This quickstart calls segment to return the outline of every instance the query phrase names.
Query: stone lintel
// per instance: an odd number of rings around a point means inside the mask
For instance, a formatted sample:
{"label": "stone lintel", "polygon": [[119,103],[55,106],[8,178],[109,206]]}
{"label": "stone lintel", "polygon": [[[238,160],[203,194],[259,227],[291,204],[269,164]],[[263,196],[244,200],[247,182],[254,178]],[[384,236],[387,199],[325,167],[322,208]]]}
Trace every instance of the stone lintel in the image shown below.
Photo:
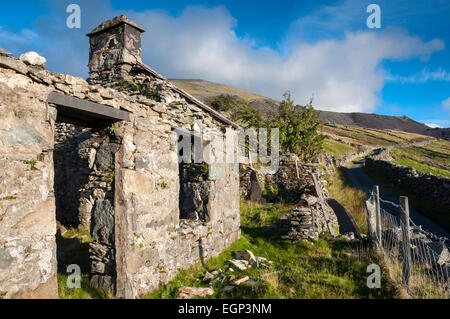
{"label": "stone lintel", "polygon": [[64,120],[66,122],[79,125],[83,124],[90,124],[102,121],[130,121],[130,113],[126,111],[116,109],[111,106],[100,104],[70,96],[68,96],[54,91],[49,94],[48,102],[56,105],[58,110],[58,121]]}

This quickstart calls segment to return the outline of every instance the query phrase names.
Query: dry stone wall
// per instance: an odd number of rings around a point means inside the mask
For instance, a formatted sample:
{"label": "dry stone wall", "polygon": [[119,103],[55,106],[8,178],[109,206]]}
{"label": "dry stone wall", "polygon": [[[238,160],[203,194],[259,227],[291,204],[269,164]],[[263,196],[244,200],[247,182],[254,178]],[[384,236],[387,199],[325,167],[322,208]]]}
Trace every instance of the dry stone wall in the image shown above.
{"label": "dry stone wall", "polygon": [[426,198],[438,204],[442,207],[450,207],[450,179],[442,176],[438,176],[426,173],[420,172],[411,167],[400,166],[393,163],[388,159],[384,159],[382,154],[367,158],[365,162],[366,167],[379,173],[386,177],[391,182],[414,193],[420,197]]}

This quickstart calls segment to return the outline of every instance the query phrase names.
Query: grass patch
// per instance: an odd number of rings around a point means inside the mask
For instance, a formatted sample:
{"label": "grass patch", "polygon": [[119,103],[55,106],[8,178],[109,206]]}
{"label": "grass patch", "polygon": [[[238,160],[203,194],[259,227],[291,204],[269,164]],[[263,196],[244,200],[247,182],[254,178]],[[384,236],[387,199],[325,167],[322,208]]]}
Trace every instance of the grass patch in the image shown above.
{"label": "grass patch", "polygon": [[326,138],[324,141],[323,147],[326,152],[336,157],[341,157],[348,153],[355,152],[357,151],[357,149],[347,144],[342,143]]}
{"label": "grass patch", "polygon": [[60,299],[108,299],[113,298],[103,291],[92,286],[89,281],[88,277],[89,276],[85,274],[81,276],[81,288],[68,288],[67,283],[68,278],[70,274],[57,273],[58,287],[58,293]]}
{"label": "grass patch", "polygon": [[[76,228],[71,228],[62,236],[57,236],[57,246],[58,268],[57,277],[59,298],[64,299],[85,299],[112,298],[107,293],[92,286],[89,281],[89,259],[88,257],[89,243],[93,241],[89,231],[80,230]],[[67,273],[67,265],[76,264],[81,267],[81,288],[68,288],[67,281],[71,273]]]}
{"label": "grass patch", "polygon": [[379,173],[374,170],[364,166],[363,168],[366,174],[381,185],[387,189],[392,193],[398,196],[407,196],[410,204],[415,207],[421,212],[427,215],[433,219],[437,222],[450,229],[450,214],[448,214],[448,207],[447,209],[436,204],[436,203],[416,194],[410,190],[408,190],[391,181],[383,175]]}
{"label": "grass patch", "polygon": [[450,177],[450,143],[446,141],[435,141],[423,147],[412,146],[410,147],[400,147],[393,150],[391,154],[394,158],[396,164],[406,166],[412,167],[418,171],[435,175],[439,175],[447,177]]}
{"label": "grass patch", "polygon": [[261,205],[243,201],[241,207],[242,237],[218,256],[210,259],[202,265],[196,265],[186,270],[182,270],[175,278],[163,287],[143,297],[148,299],[171,298],[176,298],[178,294],[178,288],[184,286],[208,287],[207,283],[201,282],[206,272],[218,269],[226,270],[229,266],[227,260],[234,258],[233,253],[238,250],[249,249],[257,256],[261,256],[273,261],[272,269],[261,269],[253,268],[242,271],[235,270],[232,274],[237,277],[247,275],[251,278],[261,279],[261,283],[253,287],[239,286],[228,292],[220,291],[228,282],[218,282],[214,284],[215,294],[206,298],[237,298],[241,299],[254,298],[391,298],[398,297],[398,291],[389,279],[388,272],[382,267],[382,289],[369,289],[366,285],[367,275],[366,270],[368,265],[374,263],[382,265],[382,259],[370,248],[364,244],[354,244],[325,237],[321,238],[312,244],[305,242],[293,243],[279,239],[277,235],[277,226],[272,225],[291,208],[286,205]]}
{"label": "grass patch", "polygon": [[356,188],[352,187],[347,178],[346,173],[346,168],[340,167],[335,170],[334,178],[327,177],[328,185],[328,189],[333,198],[336,200],[350,212],[354,218],[357,224],[363,233],[367,233],[367,227],[365,217],[365,204],[366,196],[364,192]]}
{"label": "grass patch", "polygon": [[394,162],[398,165],[404,166],[411,167],[419,171],[424,173],[428,173],[434,175],[438,175],[450,178],[450,171],[437,168],[423,163],[419,162],[418,161],[405,156],[394,156]]}

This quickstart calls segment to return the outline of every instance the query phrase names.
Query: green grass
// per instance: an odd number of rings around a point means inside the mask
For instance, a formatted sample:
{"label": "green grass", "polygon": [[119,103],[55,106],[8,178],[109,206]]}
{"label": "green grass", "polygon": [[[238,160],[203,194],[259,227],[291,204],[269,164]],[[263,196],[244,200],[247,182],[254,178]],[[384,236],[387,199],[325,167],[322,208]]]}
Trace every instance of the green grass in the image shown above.
{"label": "green grass", "polygon": [[80,299],[111,298],[106,293],[90,285],[88,271],[88,269],[81,269],[83,273],[81,275],[81,287],[71,289],[67,287],[67,281],[69,274],[66,273],[67,266],[71,264],[85,265],[88,258],[89,243],[93,241],[89,231],[80,230],[76,228],[71,228],[62,236],[57,236],[58,269],[58,274],[57,272],[59,298],[64,299]]}
{"label": "green grass", "polygon": [[439,175],[447,177],[450,177],[450,143],[447,141],[435,141],[423,147],[412,146],[410,147],[400,147],[395,149],[391,152],[396,164],[406,166],[412,167],[418,171],[435,175]]}
{"label": "green grass", "polygon": [[[382,267],[382,289],[369,289],[366,285],[367,275],[366,270],[368,265],[374,263],[382,265],[381,257],[377,255],[367,246],[363,244],[354,244],[325,237],[321,238],[312,244],[305,242],[293,243],[279,239],[280,230],[277,226],[269,230],[263,227],[276,223],[279,217],[289,211],[289,206],[283,205],[260,205],[242,201],[241,206],[242,237],[218,256],[210,259],[203,265],[197,265],[182,271],[170,282],[154,292],[143,297],[148,299],[171,298],[176,298],[178,294],[178,288],[182,286],[190,286],[205,287],[209,286],[201,280],[206,272],[218,269],[226,270],[228,266],[226,261],[233,258],[233,253],[238,250],[249,249],[257,256],[262,256],[274,262],[271,269],[256,269],[252,268],[244,271],[235,271],[230,273],[237,277],[245,274],[252,278],[265,279],[257,287],[239,286],[228,292],[222,292],[221,288],[228,284],[219,282],[214,285],[214,294],[206,298],[237,298],[241,299],[254,298],[398,298],[398,291],[389,279],[388,272]],[[349,252],[357,252],[359,257],[351,256]]]}
{"label": "green grass", "polygon": [[365,218],[365,204],[366,196],[364,192],[356,188],[352,187],[346,176],[346,168],[340,167],[335,169],[334,178],[327,176],[328,185],[327,187],[332,197],[336,200],[343,206],[351,213],[360,229],[363,233],[367,233],[367,226]]}
{"label": "green grass", "polygon": [[411,167],[417,170],[418,171],[435,175],[439,175],[450,178],[450,171],[437,168],[417,161],[410,158],[401,156],[399,157],[395,156],[394,158],[394,162],[398,165]]}
{"label": "green grass", "polygon": [[341,157],[346,154],[349,153],[353,152],[357,152],[357,149],[347,144],[342,143],[326,138],[324,141],[323,147],[326,152],[336,157]]}
{"label": "green grass", "polygon": [[103,291],[92,286],[91,285],[88,278],[88,275],[85,274],[81,276],[81,288],[68,288],[67,286],[68,274],[57,273],[58,287],[59,299],[108,299],[112,297]]}
{"label": "green grass", "polygon": [[448,208],[442,207],[434,202],[416,194],[412,191],[401,187],[397,184],[392,182],[387,178],[383,175],[376,171],[365,166],[364,165],[364,170],[369,177],[376,181],[381,185],[386,188],[392,193],[398,196],[407,196],[410,204],[417,208],[421,212],[427,215],[445,227],[450,228],[450,215],[448,212]]}

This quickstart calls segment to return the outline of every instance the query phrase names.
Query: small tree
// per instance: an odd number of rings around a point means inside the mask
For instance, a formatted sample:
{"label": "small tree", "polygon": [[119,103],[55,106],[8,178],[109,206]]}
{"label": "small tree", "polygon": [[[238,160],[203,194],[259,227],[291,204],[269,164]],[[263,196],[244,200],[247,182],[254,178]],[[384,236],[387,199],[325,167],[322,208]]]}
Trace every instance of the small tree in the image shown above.
{"label": "small tree", "polygon": [[222,94],[213,98],[209,99],[208,103],[216,110],[220,112],[224,112],[233,121],[237,122],[245,127],[251,127],[256,129],[262,126],[262,119],[261,115],[258,110],[257,110],[252,107],[244,100],[234,96]]}
{"label": "small tree", "polygon": [[274,123],[274,127],[278,127],[280,134],[280,147],[283,152],[289,152],[297,154],[302,161],[309,162],[321,152],[325,136],[320,134],[318,130],[322,123],[319,119],[319,113],[315,111],[312,105],[313,97],[306,106],[298,106],[296,107],[289,91],[283,95],[284,99],[280,104],[278,115]]}

